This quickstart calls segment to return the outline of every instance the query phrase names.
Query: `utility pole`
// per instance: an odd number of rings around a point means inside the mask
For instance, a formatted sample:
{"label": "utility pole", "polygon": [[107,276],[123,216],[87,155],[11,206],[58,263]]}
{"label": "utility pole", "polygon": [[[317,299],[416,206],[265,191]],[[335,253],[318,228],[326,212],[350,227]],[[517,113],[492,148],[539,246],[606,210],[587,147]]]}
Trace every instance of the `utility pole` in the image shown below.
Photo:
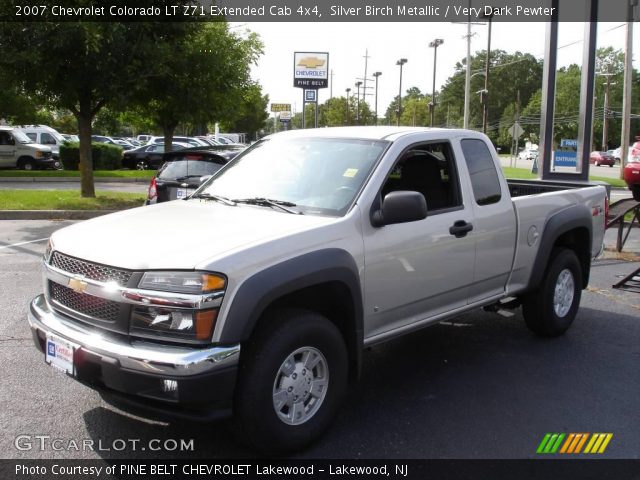
{"label": "utility pole", "polygon": [[368,49],[366,49],[364,58],[365,60],[365,65],[363,81],[364,82],[363,87],[363,100],[366,101],[367,80],[368,66],[368,59],[370,58],[368,54]]}
{"label": "utility pole", "polygon": [[360,87],[361,87],[363,83],[362,81],[355,82],[355,86],[357,87],[357,111],[356,122],[359,126],[360,122]]}
{"label": "utility pole", "polygon": [[608,122],[609,104],[610,86],[612,85],[611,80],[611,76],[614,74],[608,73],[601,75],[606,77],[604,97],[603,108],[603,121],[602,144],[602,151],[608,151]]}
{"label": "utility pole", "polygon": [[512,143],[512,164],[509,166],[517,166],[517,158],[519,146],[519,136],[515,134],[518,129],[520,117],[520,91],[518,88],[517,92],[516,103],[516,108],[514,122],[514,133]]}
{"label": "utility pole", "polygon": [[333,97],[333,78],[334,74],[332,68],[330,71],[330,99],[334,98]]}
{"label": "utility pole", "polygon": [[629,0],[626,28],[624,71],[623,104],[623,113],[621,137],[621,160],[620,177],[622,180],[624,173],[624,168],[627,162],[630,139],[630,124],[632,92],[632,49],[633,27],[633,8],[638,5],[638,0]]}
{"label": "utility pole", "polygon": [[[470,16],[467,25],[467,47],[466,66],[465,85],[464,108],[464,113],[463,128],[468,130],[469,126],[469,109],[470,93],[471,71],[471,23]],[[471,0],[469,0],[469,7],[471,4]]]}
{"label": "utility pole", "polygon": [[489,73],[490,59],[491,43],[492,21],[493,14],[489,14],[486,18],[488,18],[488,39],[486,56],[485,69],[485,80],[484,93],[483,100],[484,98],[483,111],[483,133],[487,133],[488,119],[488,107],[489,93],[488,89],[489,81]]}
{"label": "utility pole", "polygon": [[400,120],[402,109],[402,76],[403,66],[409,61],[405,58],[401,58],[395,63],[400,67],[399,88],[398,102],[397,121],[397,126],[400,126]]}
{"label": "utility pole", "polygon": [[430,126],[433,127],[434,123],[435,116],[436,98],[435,86],[436,80],[436,68],[437,52],[437,48],[444,43],[444,39],[436,39],[429,43],[429,47],[434,48],[434,62],[433,75],[432,92],[432,96],[430,105]]}
{"label": "utility pole", "polygon": [[350,118],[350,111],[349,98],[349,94],[351,90],[350,88],[346,88],[346,125],[349,125],[350,121],[349,116]]}
{"label": "utility pole", "polygon": [[375,123],[376,127],[378,124],[378,77],[383,73],[378,71],[373,74],[373,75],[375,79]]}

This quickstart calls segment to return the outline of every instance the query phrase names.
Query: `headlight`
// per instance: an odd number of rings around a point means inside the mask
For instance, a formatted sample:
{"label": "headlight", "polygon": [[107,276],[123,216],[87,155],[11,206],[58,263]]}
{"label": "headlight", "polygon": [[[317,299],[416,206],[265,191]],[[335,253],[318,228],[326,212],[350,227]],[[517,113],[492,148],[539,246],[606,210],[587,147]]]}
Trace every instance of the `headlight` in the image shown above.
{"label": "headlight", "polygon": [[200,272],[146,272],[143,276],[139,284],[139,289],[146,289],[191,294],[202,294],[224,289],[226,284],[226,279],[219,275]]}
{"label": "headlight", "polygon": [[160,338],[197,343],[205,343],[210,341],[217,317],[218,310],[180,310],[150,307],[135,307],[132,312],[131,323],[131,334],[145,337]]}
{"label": "headlight", "polygon": [[38,149],[35,153],[35,158],[42,158],[43,156],[43,152],[39,150]]}
{"label": "headlight", "polygon": [[[206,343],[210,341],[216,323],[218,312],[217,308],[176,308],[161,306],[137,306],[132,309],[130,328],[131,334],[137,336],[191,343]],[[144,273],[138,285],[138,289],[145,290],[165,291],[178,294],[205,295],[214,292],[222,292],[226,285],[226,279],[223,275],[204,272],[166,271]]]}

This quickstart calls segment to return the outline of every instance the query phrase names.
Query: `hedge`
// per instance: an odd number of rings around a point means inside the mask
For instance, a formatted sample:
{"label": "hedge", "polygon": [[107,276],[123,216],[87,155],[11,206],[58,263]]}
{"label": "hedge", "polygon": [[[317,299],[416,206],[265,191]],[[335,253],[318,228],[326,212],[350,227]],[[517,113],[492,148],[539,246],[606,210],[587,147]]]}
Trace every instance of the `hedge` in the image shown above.
{"label": "hedge", "polygon": [[[92,142],[92,148],[93,170],[116,170],[122,168],[122,159],[123,149],[118,146],[104,143]],[[65,143],[60,146],[60,159],[65,170],[78,170],[79,162],[79,143]]]}

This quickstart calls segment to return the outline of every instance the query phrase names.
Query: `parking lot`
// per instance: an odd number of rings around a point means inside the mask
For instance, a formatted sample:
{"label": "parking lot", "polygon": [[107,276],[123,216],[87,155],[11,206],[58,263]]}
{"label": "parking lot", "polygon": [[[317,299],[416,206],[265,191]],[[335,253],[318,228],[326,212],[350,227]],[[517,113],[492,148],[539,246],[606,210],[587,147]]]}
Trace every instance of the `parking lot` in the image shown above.
{"label": "parking lot", "polygon": [[[574,325],[562,338],[548,340],[537,338],[526,329],[519,310],[512,319],[477,311],[366,351],[362,379],[352,390],[336,422],[323,438],[298,458],[475,458],[534,458],[539,443],[547,432],[608,432],[614,435],[603,457],[640,459],[640,416],[637,409],[640,396],[640,295],[611,289],[611,285],[640,265],[614,260],[595,261],[589,288],[583,293],[582,306]],[[71,222],[33,221],[1,221],[0,226],[0,289],[2,296],[0,319],[0,384],[0,422],[5,433],[0,437],[0,457],[7,458],[182,458],[234,458],[255,456],[234,440],[229,423],[201,424],[152,422],[121,412],[103,401],[98,394],[44,365],[43,356],[33,347],[26,316],[29,301],[41,291],[40,261],[49,233]],[[39,436],[63,440],[58,445],[92,440],[103,449],[62,451],[34,441],[31,449],[23,439]],[[150,449],[153,440],[192,441],[193,451]],[[121,440],[127,441],[127,449],[119,450]],[[131,440],[139,439],[134,451]]]}

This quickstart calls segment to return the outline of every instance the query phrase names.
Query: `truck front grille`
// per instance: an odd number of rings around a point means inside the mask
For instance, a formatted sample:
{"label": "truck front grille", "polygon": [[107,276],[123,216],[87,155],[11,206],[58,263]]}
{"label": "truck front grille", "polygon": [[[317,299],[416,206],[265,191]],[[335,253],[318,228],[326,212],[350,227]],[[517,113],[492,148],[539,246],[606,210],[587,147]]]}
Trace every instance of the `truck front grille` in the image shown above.
{"label": "truck front grille", "polygon": [[117,322],[120,312],[120,303],[81,293],[76,292],[69,288],[49,280],[49,290],[51,299],[63,306],[81,314],[104,321],[113,322]]}
{"label": "truck front grille", "polygon": [[102,282],[116,281],[120,286],[126,286],[133,272],[126,270],[89,262],[65,255],[58,252],[54,252],[51,258],[51,265],[61,270],[71,273],[84,276],[89,279]]}

